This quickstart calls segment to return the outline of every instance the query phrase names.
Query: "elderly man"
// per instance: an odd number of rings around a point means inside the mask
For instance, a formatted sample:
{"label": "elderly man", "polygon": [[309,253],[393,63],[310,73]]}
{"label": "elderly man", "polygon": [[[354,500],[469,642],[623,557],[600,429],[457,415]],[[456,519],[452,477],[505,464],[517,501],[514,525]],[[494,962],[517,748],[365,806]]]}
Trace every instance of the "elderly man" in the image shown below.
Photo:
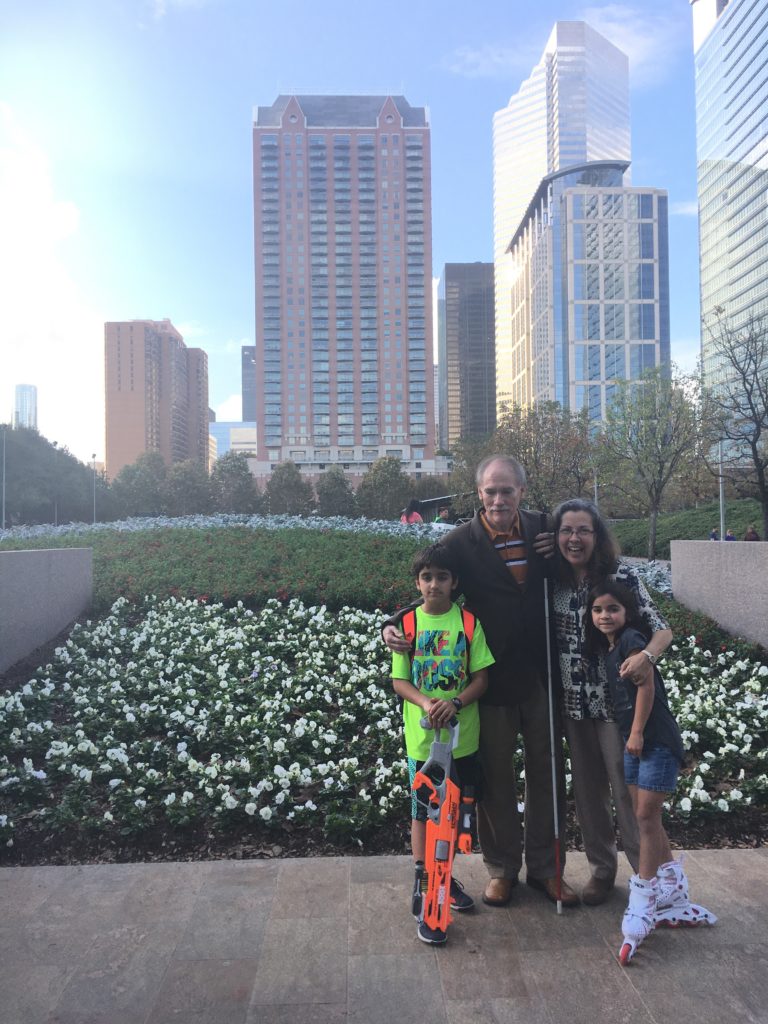
{"label": "elderly man", "polygon": [[[564,906],[575,906],[580,900],[563,879],[557,880],[546,667],[546,635],[542,558],[536,552],[552,550],[552,535],[541,530],[541,516],[518,508],[526,487],[525,469],[514,458],[496,455],[482,460],[475,474],[482,508],[470,522],[451,531],[442,542],[457,558],[460,592],[464,594],[467,606],[478,616],[496,662],[489,668],[487,692],[480,702],[480,754],[484,777],[484,791],[478,810],[479,839],[490,879],[482,899],[491,906],[505,906],[510,900],[524,859],[514,762],[518,739],[522,735],[525,763],[525,859],[527,883],[555,902],[559,894]],[[564,777],[560,728],[557,724],[555,748],[560,836],[564,836]],[[384,640],[391,649],[404,650],[408,645],[394,624],[384,627]],[[564,844],[561,837],[561,865],[565,861]]]}

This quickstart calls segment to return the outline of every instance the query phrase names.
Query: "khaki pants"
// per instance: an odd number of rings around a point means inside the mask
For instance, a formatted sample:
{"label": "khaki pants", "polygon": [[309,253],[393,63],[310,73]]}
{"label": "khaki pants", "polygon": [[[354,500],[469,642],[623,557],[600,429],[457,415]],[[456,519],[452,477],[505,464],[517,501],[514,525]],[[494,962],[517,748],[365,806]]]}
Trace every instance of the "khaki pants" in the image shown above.
{"label": "khaki pants", "polygon": [[565,718],[564,727],[570,751],[573,786],[577,817],[583,838],[585,850],[593,877],[613,882],[617,871],[617,848],[611,795],[625,853],[634,871],[638,870],[639,856],[639,834],[630,796],[624,779],[623,756],[624,744],[616,723],[589,719],[576,720]]}
{"label": "khaki pants", "polygon": [[[518,788],[514,768],[514,754],[522,735],[525,767],[525,861],[528,876],[540,879],[556,877],[555,862],[551,761],[547,692],[541,685],[528,700],[515,707],[480,705],[480,756],[484,778],[483,796],[478,808],[478,834],[484,860],[491,877],[517,878],[523,863],[523,840],[518,802]],[[556,708],[555,721],[556,772],[558,794],[561,870],[565,862],[565,803],[561,729]]]}

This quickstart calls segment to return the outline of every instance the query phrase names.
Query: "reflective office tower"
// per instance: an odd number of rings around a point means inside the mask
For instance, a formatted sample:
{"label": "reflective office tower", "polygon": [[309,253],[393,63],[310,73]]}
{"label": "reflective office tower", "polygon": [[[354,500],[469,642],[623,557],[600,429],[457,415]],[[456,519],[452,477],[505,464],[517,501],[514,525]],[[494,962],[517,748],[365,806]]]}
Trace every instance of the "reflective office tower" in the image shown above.
{"label": "reflective office tower", "polygon": [[563,170],[544,178],[509,246],[513,268],[511,289],[512,345],[505,393],[510,404],[526,407],[540,401],[554,400],[576,412],[587,408],[590,421],[603,419],[618,379],[638,379],[647,370],[670,362],[668,273],[667,194],[662,190],[621,186],[627,162],[602,161]]}
{"label": "reflective office tower", "polygon": [[223,421],[209,423],[209,432],[215,443],[215,449],[214,460],[230,452],[235,452],[255,457],[257,444],[257,433],[255,423],[235,421],[231,422]]}
{"label": "reflective office tower", "polygon": [[241,346],[241,374],[242,404],[241,415],[244,422],[254,423],[256,419],[256,399],[255,346]]}
{"label": "reflective office tower", "polygon": [[14,429],[24,428],[37,430],[37,388],[33,385],[21,384],[15,386],[14,408],[13,425]]}
{"label": "reflective office tower", "polygon": [[439,336],[440,442],[442,447],[449,448],[461,438],[478,439],[487,437],[495,428],[496,397],[495,392],[494,270],[492,263],[446,263],[440,283],[440,310],[441,320]]}
{"label": "reflective office tower", "polygon": [[159,451],[168,466],[179,461],[192,460],[207,467],[209,456],[209,420],[207,354],[201,349],[187,348],[181,335],[168,319],[162,321],[140,320],[105,323],[106,433],[106,472],[111,479],[144,452]]}
{"label": "reflective office tower", "polygon": [[706,325],[716,308],[722,308],[731,326],[738,330],[752,316],[768,316],[768,60],[768,4],[762,0],[692,0],[695,57],[701,301],[703,323],[702,344],[705,377],[717,379],[717,366]]}
{"label": "reflective office tower", "polygon": [[360,474],[376,459],[387,454],[399,458],[407,471],[430,471],[434,464],[434,424],[432,359],[430,133],[425,108],[413,107],[401,96],[285,96],[266,107],[257,107],[253,129],[256,316],[255,354],[258,460],[253,472],[263,478],[278,462],[290,459],[305,473],[314,474],[332,464],[341,464],[351,475]]}
{"label": "reflective office tower", "polygon": [[503,110],[494,116],[494,233],[496,292],[496,371],[497,417],[505,404],[529,405],[538,400],[556,400],[573,409],[588,408],[593,419],[603,415],[612,380],[669,359],[666,196],[657,190],[629,188],[630,135],[627,57],[584,22],[557,22],[538,65]]}

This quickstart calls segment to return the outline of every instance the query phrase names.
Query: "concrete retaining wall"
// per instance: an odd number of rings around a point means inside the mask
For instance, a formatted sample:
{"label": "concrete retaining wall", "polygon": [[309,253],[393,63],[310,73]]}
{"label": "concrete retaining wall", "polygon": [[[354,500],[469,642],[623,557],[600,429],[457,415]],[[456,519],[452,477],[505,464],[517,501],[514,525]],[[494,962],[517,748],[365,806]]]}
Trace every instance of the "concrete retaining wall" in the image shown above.
{"label": "concrete retaining wall", "polygon": [[93,553],[91,548],[67,548],[38,550],[0,551],[0,673],[55,637],[91,606],[93,589],[92,568]]}
{"label": "concrete retaining wall", "polygon": [[768,542],[745,542],[675,541],[671,543],[672,586],[675,598],[691,609],[703,612],[715,620],[731,633],[753,640],[768,649]]}

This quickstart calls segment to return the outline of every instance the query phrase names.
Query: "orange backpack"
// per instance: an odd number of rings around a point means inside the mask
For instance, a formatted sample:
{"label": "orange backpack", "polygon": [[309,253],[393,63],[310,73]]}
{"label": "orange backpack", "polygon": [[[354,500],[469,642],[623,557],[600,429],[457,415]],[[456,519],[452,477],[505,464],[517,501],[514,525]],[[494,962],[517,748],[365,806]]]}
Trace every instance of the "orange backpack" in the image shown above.
{"label": "orange backpack", "polygon": [[[415,648],[416,624],[416,608],[411,608],[406,611],[401,620],[401,625],[405,636],[411,645],[411,656]],[[463,629],[467,643],[467,668],[469,665],[469,652],[471,643],[474,633],[476,621],[476,616],[470,611],[462,606],[460,609],[462,620]]]}

